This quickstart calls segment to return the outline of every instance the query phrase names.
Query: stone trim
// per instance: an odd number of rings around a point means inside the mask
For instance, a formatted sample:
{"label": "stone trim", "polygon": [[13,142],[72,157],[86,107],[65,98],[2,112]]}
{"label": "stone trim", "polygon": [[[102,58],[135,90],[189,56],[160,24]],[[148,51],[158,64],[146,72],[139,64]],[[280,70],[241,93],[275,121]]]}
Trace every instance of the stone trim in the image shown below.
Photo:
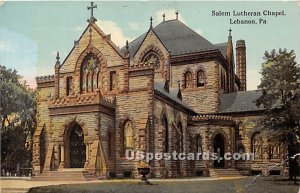
{"label": "stone trim", "polygon": [[92,104],[88,105],[83,105],[71,106],[57,107],[53,108],[49,108],[50,114],[50,116],[62,115],[75,114],[85,113],[96,112],[101,112],[110,115],[114,116],[115,112],[115,110],[114,109],[103,105],[95,104]]}

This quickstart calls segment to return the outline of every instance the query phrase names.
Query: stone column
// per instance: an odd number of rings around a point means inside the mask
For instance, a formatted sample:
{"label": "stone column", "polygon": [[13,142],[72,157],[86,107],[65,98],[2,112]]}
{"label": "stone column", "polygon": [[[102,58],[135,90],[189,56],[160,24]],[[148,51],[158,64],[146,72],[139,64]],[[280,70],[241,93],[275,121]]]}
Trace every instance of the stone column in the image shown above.
{"label": "stone column", "polygon": [[89,165],[89,158],[90,144],[88,143],[86,143],[86,159],[84,167],[85,168],[87,169]]}
{"label": "stone column", "polygon": [[64,146],[62,143],[60,146],[61,150],[60,148],[61,152],[60,150],[61,154],[60,156],[61,158],[61,159],[59,167],[61,169],[65,167],[65,159],[64,150]]}

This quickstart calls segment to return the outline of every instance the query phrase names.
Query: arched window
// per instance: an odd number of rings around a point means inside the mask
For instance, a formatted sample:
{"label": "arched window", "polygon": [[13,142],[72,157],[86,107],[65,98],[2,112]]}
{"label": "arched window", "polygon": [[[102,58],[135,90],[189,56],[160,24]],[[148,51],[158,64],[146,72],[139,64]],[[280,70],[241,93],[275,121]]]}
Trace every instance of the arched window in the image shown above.
{"label": "arched window", "polygon": [[159,57],[154,53],[152,52],[148,54],[143,58],[142,63],[148,64],[152,64],[155,68],[155,69],[159,69],[160,67],[160,62]]}
{"label": "arched window", "polygon": [[202,140],[200,135],[197,135],[195,139],[195,149],[196,153],[202,153]]}
{"label": "arched window", "polygon": [[162,125],[164,128],[164,152],[169,152],[169,134],[168,121],[166,115],[164,115],[162,121]]}
{"label": "arched window", "polygon": [[205,83],[205,75],[203,70],[199,70],[197,73],[197,87],[203,87]]}
{"label": "arched window", "polygon": [[183,152],[184,151],[183,144],[183,130],[181,122],[178,122],[178,127],[177,125],[179,134],[178,139],[178,143],[179,141],[178,146],[178,150],[179,152]]}
{"label": "arched window", "polygon": [[184,81],[185,79],[184,83],[185,81],[185,88],[191,88],[192,86],[192,76],[191,71],[190,73],[189,71],[185,73]]}
{"label": "arched window", "polygon": [[276,159],[280,158],[281,149],[280,147],[280,143],[276,143],[270,142],[269,145],[269,158],[272,159]]}
{"label": "arched window", "polygon": [[125,149],[128,149],[133,148],[134,145],[133,140],[133,129],[131,121],[130,122],[129,120],[125,122],[124,127],[124,145]]}
{"label": "arched window", "polygon": [[260,134],[258,133],[254,133],[251,138],[251,152],[255,154],[254,155],[255,159],[260,159],[262,158],[262,154],[263,140]]}
{"label": "arched window", "polygon": [[80,86],[81,92],[85,92],[94,91],[94,87],[95,89],[97,87],[99,83],[98,80],[98,76],[100,69],[100,63],[98,59],[93,53],[89,53],[84,59],[80,70]]}

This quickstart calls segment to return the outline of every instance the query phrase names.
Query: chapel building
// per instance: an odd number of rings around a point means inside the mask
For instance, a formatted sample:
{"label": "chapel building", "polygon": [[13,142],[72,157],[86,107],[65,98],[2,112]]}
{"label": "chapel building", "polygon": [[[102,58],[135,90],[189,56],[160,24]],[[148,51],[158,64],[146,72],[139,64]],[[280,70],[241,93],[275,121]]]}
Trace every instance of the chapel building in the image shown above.
{"label": "chapel building", "polygon": [[[35,175],[41,175],[46,171],[57,171],[67,168],[81,168],[88,172],[102,178],[125,177],[138,177],[137,169],[139,161],[125,159],[125,150],[130,149],[153,153],[174,152],[215,152],[222,156],[226,152],[243,152],[254,153],[254,160],[243,161],[227,160],[216,161],[210,160],[153,160],[149,162],[152,177],[163,178],[197,176],[217,176],[219,168],[234,170],[246,175],[263,172],[266,176],[273,173],[285,174],[287,169],[283,162],[286,151],[282,145],[262,136],[256,130],[256,120],[265,113],[263,107],[256,106],[255,100],[261,96],[261,91],[246,91],[246,45],[244,40],[238,40],[234,46],[230,29],[227,40],[223,43],[213,44],[177,19],[163,21],[155,27],[151,24],[149,30],[119,50],[109,35],[104,33],[92,15],[86,28],[64,61],[60,62],[59,53],[54,67],[55,75],[37,77],[37,117],[38,125],[34,135],[33,164]],[[277,165],[269,170],[269,165]]]}

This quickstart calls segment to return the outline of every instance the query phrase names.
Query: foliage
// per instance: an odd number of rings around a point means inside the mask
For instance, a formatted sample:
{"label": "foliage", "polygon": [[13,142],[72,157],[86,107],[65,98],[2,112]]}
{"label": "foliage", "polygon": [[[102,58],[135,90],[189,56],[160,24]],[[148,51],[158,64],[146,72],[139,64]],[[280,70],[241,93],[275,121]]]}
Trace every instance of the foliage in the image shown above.
{"label": "foliage", "polygon": [[296,57],[293,50],[289,52],[285,49],[284,50],[280,49],[278,52],[274,50],[265,53],[264,59],[265,61],[262,66],[262,80],[258,88],[262,89],[263,93],[261,97],[257,101],[257,105],[263,105],[266,110],[266,116],[264,116],[260,122],[261,129],[268,132],[272,138],[288,143],[289,145],[293,145],[300,136],[300,126],[299,128],[300,120],[300,68],[295,59]]}
{"label": "foliage", "polygon": [[26,82],[22,82],[22,77],[18,74],[16,70],[8,69],[4,66],[0,66],[0,106],[1,114],[0,112],[1,128],[1,165],[5,167],[10,167],[15,168],[17,163],[20,163],[22,167],[29,167],[30,162],[31,158],[31,153],[32,145],[31,140],[36,126],[35,111],[36,113],[35,91],[26,86]]}

